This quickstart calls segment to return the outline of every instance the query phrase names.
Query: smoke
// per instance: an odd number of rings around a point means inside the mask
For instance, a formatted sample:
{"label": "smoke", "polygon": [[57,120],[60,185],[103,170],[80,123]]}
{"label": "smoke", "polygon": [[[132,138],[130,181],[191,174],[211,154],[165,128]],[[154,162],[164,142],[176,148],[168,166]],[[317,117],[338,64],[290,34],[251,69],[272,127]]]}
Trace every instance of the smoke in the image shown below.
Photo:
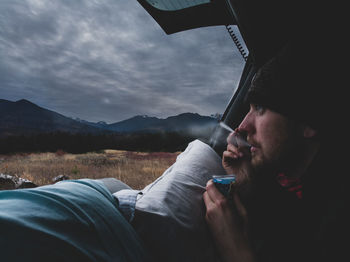
{"label": "smoke", "polygon": [[204,124],[198,124],[190,125],[185,131],[186,135],[195,138],[200,138],[208,140],[213,133],[217,125],[217,124],[215,121]]}
{"label": "smoke", "polygon": [[226,148],[228,140],[229,138],[229,143],[234,145],[237,147],[251,147],[251,146],[246,140],[239,132],[235,132],[233,129],[223,122],[221,122],[215,126],[213,134],[210,138],[210,144],[220,147]]}

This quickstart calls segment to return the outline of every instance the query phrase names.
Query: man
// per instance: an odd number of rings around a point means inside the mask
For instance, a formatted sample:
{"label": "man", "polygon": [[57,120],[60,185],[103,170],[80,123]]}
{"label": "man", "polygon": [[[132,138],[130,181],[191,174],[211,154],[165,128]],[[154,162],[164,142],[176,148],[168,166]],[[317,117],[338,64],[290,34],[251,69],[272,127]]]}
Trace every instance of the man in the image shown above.
{"label": "man", "polygon": [[227,174],[236,174],[236,183],[230,200],[225,198],[216,188],[211,179],[207,184],[207,189],[203,196],[207,210],[206,219],[223,261],[316,261],[320,260],[337,261],[341,256],[342,246],[345,242],[340,241],[340,236],[346,221],[341,212],[345,211],[344,188],[338,180],[340,161],[332,144],[330,131],[327,127],[326,116],[322,114],[322,104],[324,110],[326,103],[322,93],[322,73],[317,71],[316,61],[300,59],[300,49],[295,49],[296,45],[290,44],[260,69],[253,80],[246,99],[250,109],[236,131],[245,136],[251,147],[245,148],[228,143],[227,149],[223,154],[222,162]]}

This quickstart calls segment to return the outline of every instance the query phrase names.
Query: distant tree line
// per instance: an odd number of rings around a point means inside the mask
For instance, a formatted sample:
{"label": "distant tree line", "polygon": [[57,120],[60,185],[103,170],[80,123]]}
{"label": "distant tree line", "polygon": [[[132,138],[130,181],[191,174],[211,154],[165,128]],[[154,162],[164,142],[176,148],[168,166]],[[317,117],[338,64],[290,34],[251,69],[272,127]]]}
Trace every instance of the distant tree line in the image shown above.
{"label": "distant tree line", "polygon": [[182,151],[187,147],[188,143],[197,138],[178,133],[144,133],[122,134],[105,134],[101,135],[85,134],[75,134],[60,132],[56,132],[54,133],[39,134],[28,136],[11,136],[4,138],[0,138],[0,154],[7,154],[23,152],[54,152],[61,150],[70,153],[82,153],[101,150],[104,149],[112,149],[133,151],[156,152],[171,152]]}

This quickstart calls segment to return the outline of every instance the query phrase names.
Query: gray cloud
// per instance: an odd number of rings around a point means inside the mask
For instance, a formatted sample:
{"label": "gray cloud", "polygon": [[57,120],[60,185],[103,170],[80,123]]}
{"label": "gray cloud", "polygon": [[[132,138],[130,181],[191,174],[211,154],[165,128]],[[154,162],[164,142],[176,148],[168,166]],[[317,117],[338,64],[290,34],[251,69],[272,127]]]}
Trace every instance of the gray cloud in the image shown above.
{"label": "gray cloud", "polygon": [[0,98],[15,100],[24,98],[40,105],[68,116],[77,117],[92,121],[116,122],[140,114],[163,117],[186,112],[195,112],[206,115],[218,112],[222,113],[238,82],[243,65],[243,61],[224,27],[202,28],[169,35],[165,34],[154,20],[136,1],[111,0],[79,1],[58,0],[54,1],[40,0],[2,0],[0,6]]}

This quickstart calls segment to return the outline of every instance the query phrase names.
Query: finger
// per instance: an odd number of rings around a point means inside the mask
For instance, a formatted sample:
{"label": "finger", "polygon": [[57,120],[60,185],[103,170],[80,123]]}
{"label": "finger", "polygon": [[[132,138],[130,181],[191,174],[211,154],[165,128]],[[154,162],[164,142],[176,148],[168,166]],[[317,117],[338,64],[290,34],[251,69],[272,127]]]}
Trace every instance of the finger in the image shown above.
{"label": "finger", "polygon": [[211,179],[207,181],[206,186],[207,188],[212,182],[213,184],[213,179]]}
{"label": "finger", "polygon": [[235,137],[234,139],[235,133],[233,132],[231,132],[228,136],[226,140],[227,140],[227,144],[230,144],[237,145],[233,142],[235,142]]}
{"label": "finger", "polygon": [[224,151],[223,154],[223,162],[231,162],[229,161],[234,160],[238,159],[239,156],[236,154],[230,151]]}
{"label": "finger", "polygon": [[236,146],[232,144],[228,144],[227,147],[227,151],[233,152],[235,154],[239,157],[243,157],[244,154],[243,153],[241,149],[242,148],[236,147]]}
{"label": "finger", "polygon": [[206,190],[203,194],[203,198],[206,208],[208,208],[213,202],[210,197],[208,193],[207,192]]}
{"label": "finger", "polygon": [[233,152],[238,153],[238,149],[235,145],[231,144],[228,144],[227,147],[227,151],[229,151]]}
{"label": "finger", "polygon": [[216,187],[213,181],[211,180],[209,180],[206,187],[207,191],[208,194],[210,198],[213,202],[217,201],[221,201],[225,199],[225,198],[221,193]]}

